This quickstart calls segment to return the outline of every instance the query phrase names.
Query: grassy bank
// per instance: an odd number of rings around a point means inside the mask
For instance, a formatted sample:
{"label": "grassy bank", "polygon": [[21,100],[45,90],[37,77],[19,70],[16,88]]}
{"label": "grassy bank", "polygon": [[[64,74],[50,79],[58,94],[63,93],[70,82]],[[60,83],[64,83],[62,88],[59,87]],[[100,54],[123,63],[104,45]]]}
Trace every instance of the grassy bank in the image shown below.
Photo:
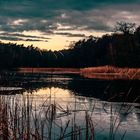
{"label": "grassy bank", "polygon": [[110,66],[99,66],[101,67],[97,67],[81,68],[82,69],[78,68],[21,68],[15,69],[12,71],[8,71],[1,73],[0,74],[0,78],[1,82],[6,83],[4,82],[5,80],[9,81],[10,77],[14,78],[14,75],[19,74],[23,74],[27,76],[34,74],[34,77],[36,73],[37,75],[37,77],[46,75],[51,74],[79,74],[87,78],[92,78],[108,80],[122,79],[127,80],[132,80],[132,79],[136,80],[140,80],[140,68],[122,68]]}
{"label": "grassy bank", "polygon": [[110,66],[99,66],[101,67],[96,67],[84,68],[80,69],[80,73],[84,76],[90,78],[109,79],[113,80],[111,79],[140,79],[140,68],[121,68]]}

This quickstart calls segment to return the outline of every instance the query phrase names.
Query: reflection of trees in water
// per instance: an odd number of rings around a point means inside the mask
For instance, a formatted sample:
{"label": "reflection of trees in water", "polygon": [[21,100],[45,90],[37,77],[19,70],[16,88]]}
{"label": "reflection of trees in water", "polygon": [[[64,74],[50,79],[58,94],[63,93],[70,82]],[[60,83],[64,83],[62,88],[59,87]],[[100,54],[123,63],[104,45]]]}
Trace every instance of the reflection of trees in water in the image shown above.
{"label": "reflection of trees in water", "polygon": [[[31,93],[40,89],[40,88],[51,87],[55,87],[65,89],[67,89],[74,94],[84,96],[93,97],[98,98],[102,100],[115,101],[120,101],[122,102],[129,101],[133,102],[131,101],[139,102],[140,100],[140,99],[135,100],[139,95],[140,91],[139,84],[140,86],[140,81],[138,80],[126,81],[128,80],[117,80],[109,81],[105,80],[89,79],[84,78],[77,75],[51,75],[53,76],[47,75],[43,75],[45,76],[37,77],[32,75],[32,77],[22,75],[18,75],[18,76],[7,84],[7,86],[11,86],[24,87],[22,88],[27,90],[26,91]],[[21,91],[19,92],[25,92],[23,91],[25,90]]]}
{"label": "reflection of trees in water", "polygon": [[[140,91],[139,87],[140,83],[140,81],[137,80],[133,81],[118,80],[110,81],[97,80],[89,79],[84,80],[80,79],[75,79],[71,81],[68,86],[69,88],[70,89],[74,91],[74,93],[78,94],[79,95],[87,96],[91,97],[90,96],[104,100],[113,101],[122,101],[120,102],[129,101],[135,101],[135,100],[139,95]],[[137,102],[140,101],[140,99],[138,99]]]}

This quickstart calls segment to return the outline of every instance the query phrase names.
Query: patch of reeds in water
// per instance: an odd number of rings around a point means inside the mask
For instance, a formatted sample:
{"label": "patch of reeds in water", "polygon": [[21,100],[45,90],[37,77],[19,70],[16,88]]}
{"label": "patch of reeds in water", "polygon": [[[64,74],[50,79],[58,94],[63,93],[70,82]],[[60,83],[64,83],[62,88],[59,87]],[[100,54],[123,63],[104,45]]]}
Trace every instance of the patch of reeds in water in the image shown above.
{"label": "patch of reeds in water", "polygon": [[[86,111],[85,115],[85,126],[82,127],[77,124],[75,118],[75,114],[73,118],[69,119],[63,124],[61,118],[65,116],[69,116],[71,113],[69,109],[64,110],[60,105],[58,105],[54,102],[53,104],[48,102],[42,103],[42,105],[40,109],[37,108],[35,104],[31,101],[29,96],[23,97],[22,101],[20,102],[14,98],[11,98],[7,96],[0,96],[0,139],[3,140],[46,140],[59,139],[57,140],[69,139],[76,140],[89,139],[93,140],[94,138],[94,126],[91,117]],[[60,112],[62,113],[57,113]]]}
{"label": "patch of reeds in water", "polygon": [[[67,109],[62,108],[59,104],[55,103],[55,100],[52,104],[47,98],[42,104],[39,109],[37,106],[30,98],[30,96],[26,95],[28,96],[23,96],[22,101],[15,99],[17,98],[12,98],[9,96],[0,96],[0,139],[3,140],[61,140],[65,139],[76,140],[95,140],[96,135],[95,126],[94,126],[92,114],[94,113],[94,105],[92,111],[85,111],[85,114],[84,125],[79,124],[76,119],[76,117],[80,118],[80,116],[77,116],[77,111],[75,110],[69,110],[68,106]],[[112,104],[110,107],[110,129],[109,133],[108,138],[107,140],[115,140],[115,134],[116,136],[118,130],[121,123],[118,118],[117,113],[117,112],[113,111]],[[131,109],[129,105],[127,113],[130,113]],[[126,132],[127,131],[122,135],[121,140],[125,137]],[[63,117],[67,117],[67,118],[63,123]],[[122,111],[123,105],[120,109],[120,113]],[[71,115],[74,117],[69,117]]]}

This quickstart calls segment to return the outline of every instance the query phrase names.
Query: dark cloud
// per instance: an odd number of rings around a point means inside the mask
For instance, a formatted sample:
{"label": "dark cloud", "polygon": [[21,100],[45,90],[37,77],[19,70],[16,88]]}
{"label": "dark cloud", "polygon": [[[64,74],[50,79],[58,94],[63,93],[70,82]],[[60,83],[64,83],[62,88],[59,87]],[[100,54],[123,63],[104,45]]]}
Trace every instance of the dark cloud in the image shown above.
{"label": "dark cloud", "polygon": [[83,11],[95,8],[99,6],[107,6],[111,4],[126,4],[139,3],[140,1],[138,0],[58,0],[60,1],[54,0],[41,0],[37,1],[33,0],[0,0],[0,4],[1,14],[3,14],[7,16],[13,16],[26,18],[27,16],[28,18],[35,17],[44,17],[48,18],[56,16],[58,11],[63,9],[64,10],[74,10]]}
{"label": "dark cloud", "polygon": [[33,36],[28,36],[21,34],[13,34],[5,33],[1,33],[0,35],[0,39],[4,40],[15,41],[33,41],[38,42],[36,41],[48,42],[48,40],[45,40],[50,38],[41,37]]}
{"label": "dark cloud", "polygon": [[48,42],[47,40],[43,40],[35,39],[25,39],[25,41],[32,41],[39,42],[37,41],[41,42],[39,41]]}
{"label": "dark cloud", "polygon": [[58,32],[53,34],[60,35],[61,35],[69,37],[86,37],[86,35],[84,34],[74,34],[70,33],[66,32],[68,33],[64,32]]}
{"label": "dark cloud", "polygon": [[[13,33],[13,37],[7,34],[6,38],[1,36],[1,39],[8,39],[7,35],[8,37],[14,40],[23,38],[27,37],[28,39],[37,40],[48,40],[48,38],[32,36],[25,36],[21,34],[24,31],[30,31],[37,30],[47,35],[54,34],[54,31],[60,31],[83,30],[91,30],[103,32],[107,32],[111,31],[115,22],[120,21],[126,21],[140,23],[140,0],[58,0],[38,0],[40,1],[32,0],[0,0],[0,31],[3,31],[7,33]],[[56,34],[63,35],[70,37],[81,37],[86,36],[83,34],[72,34],[68,32],[64,33],[56,33]],[[15,32],[19,32],[19,34],[15,34]],[[59,26],[61,23],[61,27]]]}
{"label": "dark cloud", "polygon": [[0,33],[1,36],[6,36],[19,37],[31,38],[44,39],[51,39],[49,38],[40,36],[36,36],[26,35],[18,33],[11,33],[3,32],[5,33]]}
{"label": "dark cloud", "polygon": [[13,41],[28,41],[32,42],[30,41],[39,42],[39,41],[42,42],[48,42],[48,40],[36,39],[26,39],[13,36],[1,36],[0,34],[0,39],[4,40]]}
{"label": "dark cloud", "polygon": [[33,41],[38,42],[36,41],[48,42],[49,39],[51,39],[46,37],[40,36],[36,36],[26,35],[18,33],[11,33],[3,32],[1,33],[0,34],[0,39],[4,40],[15,41]]}
{"label": "dark cloud", "polygon": [[0,36],[0,39],[4,40],[13,41],[24,41],[24,39],[16,37],[8,36]]}

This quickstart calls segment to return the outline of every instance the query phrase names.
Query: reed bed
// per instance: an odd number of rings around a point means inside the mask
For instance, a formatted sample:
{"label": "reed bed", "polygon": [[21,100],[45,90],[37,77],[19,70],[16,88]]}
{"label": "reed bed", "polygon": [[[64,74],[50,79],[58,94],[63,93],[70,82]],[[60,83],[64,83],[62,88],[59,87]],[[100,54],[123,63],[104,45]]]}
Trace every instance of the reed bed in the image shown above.
{"label": "reed bed", "polygon": [[[77,121],[77,117],[81,117],[77,115],[78,111],[74,110],[70,110],[68,106],[67,109],[62,108],[59,104],[55,103],[55,100],[53,103],[48,100],[50,99],[46,99],[39,108],[37,106],[34,102],[33,104],[33,99],[30,99],[30,96],[26,95],[28,96],[23,96],[21,101],[15,98],[13,98],[9,96],[0,96],[0,139],[3,140],[62,140],[66,139],[71,140],[95,140],[96,134],[94,120],[92,114],[94,114],[94,105],[91,112],[89,111],[85,111],[85,118],[83,123],[84,125],[79,124]],[[118,130],[121,123],[117,114],[117,109],[114,111],[111,104],[110,108],[110,112],[106,112],[110,114],[110,128],[107,140],[116,140],[115,136],[116,136]],[[126,113],[130,113],[132,107],[128,105]],[[123,140],[124,139],[126,132],[122,135],[121,140]],[[63,121],[63,117],[67,117],[66,121]],[[120,107],[120,112],[121,112],[124,106],[122,105],[121,109]],[[74,117],[69,117],[69,115],[71,115]],[[126,109],[126,104],[125,107]]]}
{"label": "reed bed", "polygon": [[[90,140],[94,140],[94,126],[91,117],[88,113],[89,112],[85,112],[85,126],[80,126],[76,123],[75,116],[75,114],[71,119],[67,119],[64,124],[62,121],[62,117],[67,116],[71,113],[69,109],[64,110],[60,105],[58,105],[54,102],[53,104],[48,102],[48,100],[42,104],[42,106],[38,109],[29,96],[23,97],[22,101],[20,103],[18,99],[12,98],[8,96],[0,96],[0,139],[3,140],[50,140],[54,139],[59,140],[67,139],[76,140],[83,140],[81,139]],[[62,113],[57,113],[60,112]]]}
{"label": "reed bed", "polygon": [[81,75],[82,75],[89,78],[93,78],[106,79],[111,79],[109,80],[116,79],[140,79],[140,68],[120,68],[112,66],[101,66],[99,67],[92,67],[80,69]]}

